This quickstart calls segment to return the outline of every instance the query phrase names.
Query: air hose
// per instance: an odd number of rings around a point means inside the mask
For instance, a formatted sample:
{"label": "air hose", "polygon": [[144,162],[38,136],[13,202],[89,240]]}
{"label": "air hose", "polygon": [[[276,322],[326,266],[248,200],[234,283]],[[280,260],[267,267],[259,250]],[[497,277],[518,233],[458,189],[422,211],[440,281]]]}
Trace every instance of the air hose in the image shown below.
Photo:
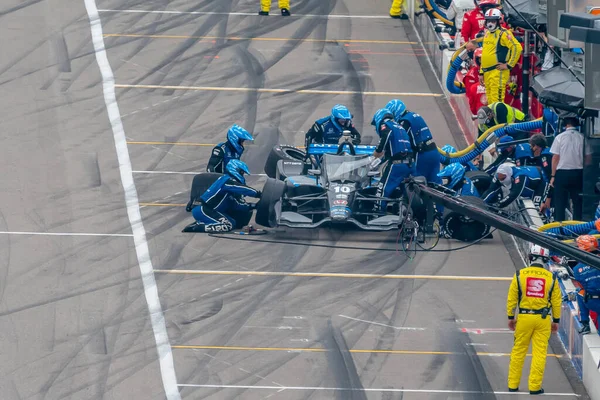
{"label": "air hose", "polygon": [[531,121],[511,124],[500,124],[490,128],[486,131],[472,144],[465,149],[462,150],[455,153],[449,153],[438,148],[438,150],[441,156],[439,161],[443,164],[452,163],[457,163],[465,164],[474,159],[485,151],[485,149],[495,142],[499,138],[507,134],[526,131],[527,132],[542,128],[542,118]]}
{"label": "air hose", "polygon": [[596,229],[595,225],[596,221],[587,222],[577,221],[566,221],[562,222],[555,222],[543,225],[542,227],[538,228],[538,231],[550,234],[568,236],[577,236],[588,233],[591,231]]}
{"label": "air hose", "polygon": [[[460,68],[462,62],[468,58],[468,52],[466,47],[469,42],[465,42],[452,54],[451,60],[449,64],[447,73],[446,86],[450,93],[455,94],[460,94],[465,93],[465,88],[463,83],[455,80],[456,74]],[[470,42],[478,43],[482,42],[484,38],[477,38]]]}
{"label": "air hose", "polygon": [[444,11],[443,12],[435,2],[435,0],[424,0],[424,4],[427,11],[436,18],[440,20],[444,23],[449,26],[454,26],[454,21],[449,20],[446,15]]}

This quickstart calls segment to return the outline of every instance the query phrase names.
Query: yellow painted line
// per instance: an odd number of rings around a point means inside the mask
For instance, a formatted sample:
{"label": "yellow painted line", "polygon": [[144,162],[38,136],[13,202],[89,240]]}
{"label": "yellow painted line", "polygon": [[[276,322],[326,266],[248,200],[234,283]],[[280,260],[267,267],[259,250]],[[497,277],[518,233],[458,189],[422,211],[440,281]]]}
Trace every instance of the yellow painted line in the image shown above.
{"label": "yellow painted line", "polygon": [[214,36],[173,35],[145,34],[129,34],[109,33],[102,36],[107,37],[118,37],[141,38],[172,39],[189,39],[212,40],[245,41],[274,41],[324,43],[363,43],[376,44],[397,45],[401,44],[406,45],[420,44],[418,42],[404,41],[382,40],[343,39],[323,39],[301,38],[258,37]]}
{"label": "yellow painted line", "polygon": [[443,96],[442,94],[430,93],[393,92],[372,92],[350,91],[317,90],[315,89],[287,89],[265,88],[228,87],[214,87],[192,86],[148,85],[115,84],[115,88],[128,89],[153,89],[176,90],[208,91],[229,92],[245,92],[268,93],[275,93],[286,94],[284,93],[309,94],[336,95],[353,95],[358,94],[368,96],[381,96],[430,97],[439,97]]}
{"label": "yellow painted line", "polygon": [[350,273],[332,273],[302,272],[288,272],[266,271],[238,271],[216,270],[187,270],[175,269],[171,270],[155,269],[154,273],[165,274],[200,275],[216,275],[271,276],[298,277],[313,277],[336,278],[369,279],[418,279],[441,280],[468,281],[511,281],[513,277],[466,276],[428,275],[392,275],[372,274]]}
{"label": "yellow painted line", "polygon": [[149,207],[147,206],[162,207],[184,207],[187,205],[186,204],[166,203],[139,203],[140,206]]}
{"label": "yellow painted line", "polygon": [[[322,353],[331,351],[324,348],[302,348],[280,347],[260,347],[238,346],[214,346],[192,345],[173,345],[172,349],[189,350],[215,350],[238,351],[274,351],[297,352]],[[383,354],[406,355],[469,355],[468,353],[460,352],[438,351],[399,350],[371,349],[350,349],[349,353],[366,354]],[[502,357],[507,357],[511,354],[509,353],[477,352],[473,354],[477,356]],[[562,355],[549,353],[546,357],[562,358]],[[531,353],[526,355],[531,357]]]}

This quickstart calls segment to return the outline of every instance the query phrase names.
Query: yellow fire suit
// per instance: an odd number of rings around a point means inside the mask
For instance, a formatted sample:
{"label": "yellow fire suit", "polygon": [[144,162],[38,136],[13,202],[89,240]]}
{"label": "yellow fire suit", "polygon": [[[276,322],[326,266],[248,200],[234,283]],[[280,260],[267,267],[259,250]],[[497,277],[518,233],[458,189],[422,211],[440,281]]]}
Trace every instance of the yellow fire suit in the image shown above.
{"label": "yellow fire suit", "polygon": [[488,129],[496,125],[501,124],[511,124],[513,123],[524,122],[526,116],[522,111],[518,109],[501,102],[496,102],[488,105],[494,113],[494,119],[490,125],[484,124],[478,124],[479,132],[479,136],[483,133]]}
{"label": "yellow fire suit", "polygon": [[[519,313],[514,334],[514,344],[511,354],[508,375],[508,388],[517,389],[520,382],[523,366],[530,342],[532,342],[532,362],[529,377],[529,391],[536,391],[541,390],[547,355],[547,348],[551,333],[551,322],[560,322],[562,296],[555,276],[540,264],[534,264],[517,272],[513,278],[509,289],[507,301],[507,314],[509,319],[515,319],[515,308],[519,305]],[[552,319],[548,316],[551,311]]]}
{"label": "yellow fire suit", "polygon": [[522,46],[510,31],[500,27],[493,32],[487,31],[484,37],[481,60],[480,74],[483,74],[487,97],[489,104],[496,102],[503,102],[505,94],[506,86],[509,82],[510,74],[510,69],[498,70],[496,65],[506,63],[511,70],[519,61],[522,51]]}
{"label": "yellow fire suit", "polygon": [[396,16],[396,17],[401,15],[403,11],[402,8],[404,1],[405,0],[393,0],[393,2],[390,11],[390,16]]}
{"label": "yellow fire suit", "polygon": [[[271,4],[271,0],[261,0],[261,11],[265,12],[269,12],[270,10]],[[290,8],[289,0],[278,0],[278,4],[280,9],[284,8],[289,10]]]}

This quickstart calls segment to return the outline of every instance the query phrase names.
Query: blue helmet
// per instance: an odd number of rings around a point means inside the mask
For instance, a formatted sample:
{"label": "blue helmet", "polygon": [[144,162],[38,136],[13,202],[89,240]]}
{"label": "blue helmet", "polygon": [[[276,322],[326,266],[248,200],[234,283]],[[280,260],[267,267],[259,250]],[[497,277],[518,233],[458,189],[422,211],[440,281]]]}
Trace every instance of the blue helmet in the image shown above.
{"label": "blue helmet", "polygon": [[240,126],[235,124],[227,131],[227,140],[240,156],[244,151],[243,142],[245,140],[253,141],[254,139],[250,133],[246,130]]}
{"label": "blue helmet", "polygon": [[458,150],[454,147],[448,144],[446,144],[440,149],[444,152],[450,154],[458,152],[456,151]]}
{"label": "blue helmet", "polygon": [[[511,142],[515,140],[514,139],[513,137],[509,135],[505,135],[500,138],[499,143],[501,145],[505,143]],[[503,153],[508,153],[512,150],[512,146],[501,146],[503,147],[499,150]]]}
{"label": "blue helmet", "polygon": [[390,110],[386,108],[382,108],[382,109],[377,110],[373,117],[372,122],[371,124],[375,126],[375,129],[378,135],[381,135],[380,131],[381,125],[384,119],[393,119],[393,114]]}
{"label": "blue helmet", "polygon": [[227,174],[241,183],[245,184],[244,174],[250,174],[248,166],[242,161],[235,159],[231,159],[227,164],[225,168]]}
{"label": "blue helmet", "polygon": [[404,102],[398,99],[393,99],[387,103],[385,108],[386,108],[391,111],[394,116],[395,121],[399,121],[401,118],[407,111],[406,104],[405,106]]}
{"label": "blue helmet", "polygon": [[[331,119],[333,123],[338,129],[342,130],[348,127],[352,119],[352,115],[346,106],[340,104],[336,104],[332,109],[331,114]],[[337,120],[345,120],[346,123],[343,127]]]}
{"label": "blue helmet", "polygon": [[443,185],[452,189],[457,185],[459,181],[463,179],[466,169],[464,166],[459,163],[453,163],[445,167],[439,174],[438,172],[438,177],[447,178],[448,182]]}

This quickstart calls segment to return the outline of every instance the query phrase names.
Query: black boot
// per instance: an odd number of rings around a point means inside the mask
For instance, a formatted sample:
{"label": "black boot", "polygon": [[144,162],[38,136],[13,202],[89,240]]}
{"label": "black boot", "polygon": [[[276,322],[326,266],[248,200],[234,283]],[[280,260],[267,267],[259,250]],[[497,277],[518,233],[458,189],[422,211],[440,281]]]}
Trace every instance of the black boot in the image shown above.
{"label": "black boot", "polygon": [[190,224],[183,229],[182,232],[202,233],[205,232],[205,224],[201,223],[193,222],[195,223]]}
{"label": "black boot", "polygon": [[281,11],[281,15],[284,16],[291,16],[291,14],[289,10],[285,8],[282,8]]}
{"label": "black boot", "polygon": [[520,390],[517,388],[508,388],[508,391],[511,392],[517,392]]}
{"label": "black boot", "polygon": [[269,12],[267,11],[259,11],[258,15],[268,16],[269,14]]}
{"label": "black boot", "polygon": [[542,389],[535,391],[530,391],[530,395],[539,395],[544,394],[544,390],[542,387]]}
{"label": "black boot", "polygon": [[583,335],[588,334],[591,332],[591,329],[589,321],[581,321],[582,328],[579,331],[579,333]]}

